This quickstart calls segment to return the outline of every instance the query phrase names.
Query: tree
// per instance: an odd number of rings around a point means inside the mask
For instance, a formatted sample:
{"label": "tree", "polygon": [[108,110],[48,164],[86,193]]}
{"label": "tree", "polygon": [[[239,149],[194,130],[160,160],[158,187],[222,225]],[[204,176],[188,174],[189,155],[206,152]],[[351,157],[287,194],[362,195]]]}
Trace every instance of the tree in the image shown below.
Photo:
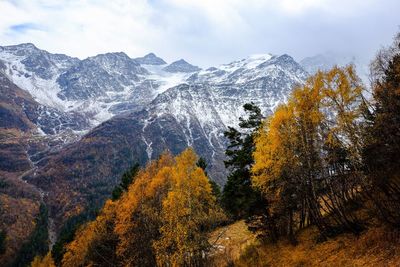
{"label": "tree", "polygon": [[[252,168],[253,175],[252,180],[253,184],[263,192],[263,196],[268,200],[269,206],[267,207],[269,216],[264,222],[268,231],[268,235],[274,239],[281,235],[288,236],[294,242],[294,235],[293,231],[294,225],[294,217],[293,213],[296,211],[297,203],[301,203],[298,198],[302,194],[301,189],[301,185],[298,181],[299,169],[300,164],[295,154],[296,152],[295,148],[297,144],[296,135],[296,131],[293,110],[290,106],[281,105],[275,112],[262,126],[255,140],[256,144],[256,148],[254,154],[255,163]],[[305,217],[303,210],[300,219],[300,224],[304,224]]]}
{"label": "tree", "polygon": [[214,225],[215,219],[220,213],[216,205],[216,200],[212,193],[212,189],[208,179],[202,169],[196,166],[197,157],[192,149],[188,149],[176,158],[176,164],[172,170],[172,175],[173,183],[170,191],[162,204],[162,209],[161,216],[163,224],[160,229],[161,233],[161,238],[154,243],[157,259],[158,266],[199,266],[204,260],[204,256],[209,247],[209,245],[206,233]]}
{"label": "tree", "polygon": [[262,199],[260,193],[253,189],[251,185],[251,178],[250,170],[253,163],[253,159],[252,154],[254,150],[254,134],[260,125],[263,118],[261,111],[254,103],[249,103],[242,106],[247,114],[247,118],[240,118],[239,126],[243,132],[241,132],[232,127],[228,127],[228,131],[224,133],[225,137],[229,139],[229,144],[225,153],[228,159],[225,162],[225,166],[230,172],[227,178],[227,182],[224,188],[221,201],[225,209],[236,218],[246,218],[253,214],[256,208],[257,210],[261,205]]}
{"label": "tree", "polygon": [[92,265],[99,266],[110,266],[117,265],[118,262],[116,256],[116,252],[117,238],[113,231],[115,212],[114,207],[115,203],[111,201],[107,201],[104,206],[101,212],[94,221],[92,221],[81,227],[77,232],[73,241],[67,245],[65,253],[62,262],[62,266],[70,267],[77,266],[88,266]]}
{"label": "tree", "polygon": [[215,197],[217,200],[217,202],[220,202],[221,196],[221,190],[219,185],[214,181],[209,178],[207,173],[206,170],[206,169],[208,165],[206,161],[203,157],[200,157],[196,164],[196,166],[201,168],[204,172],[205,174],[208,178],[212,189],[212,193]]}
{"label": "tree", "polygon": [[116,200],[120,198],[123,192],[127,191],[129,186],[132,182],[134,178],[137,174],[140,169],[140,165],[136,163],[135,163],[125,172],[123,174],[121,178],[121,181],[119,185],[115,187],[112,193],[112,200]]}
{"label": "tree", "polygon": [[56,266],[54,262],[50,252],[46,254],[47,255],[43,257],[39,256],[36,256],[31,264],[31,267],[54,267]]}
{"label": "tree", "polygon": [[79,229],[73,241],[68,244],[66,252],[62,261],[62,266],[149,266],[182,265],[197,266],[205,261],[203,254],[208,248],[207,233],[225,217],[216,204],[209,181],[202,169],[195,164],[199,161],[193,150],[188,149],[174,159],[170,153],[163,153],[159,159],[148,163],[146,167],[138,172],[133,182],[119,199],[107,202],[95,220],[88,223]]}
{"label": "tree", "polygon": [[362,185],[361,159],[362,137],[362,88],[352,66],[342,68],[334,67],[331,71],[319,72],[313,76],[302,86],[295,88],[290,96],[287,104],[279,106],[275,112],[268,120],[264,122],[256,137],[256,148],[254,154],[255,163],[252,168],[252,182],[261,191],[270,204],[270,215],[278,236],[288,236],[293,242],[295,229],[299,229],[309,224],[315,224],[321,232],[321,237],[325,238],[337,229],[343,229],[357,232],[361,230],[359,220],[349,212],[351,206],[355,203],[360,194],[359,190]]}
{"label": "tree", "polygon": [[119,201],[116,212],[116,223],[114,231],[118,234],[119,242],[117,248],[117,253],[124,265],[131,266],[156,266],[156,257],[152,245],[160,236],[159,230],[162,224],[161,219],[162,202],[167,195],[170,189],[172,180],[171,171],[175,161],[170,153],[163,153],[159,159],[148,163],[144,170],[139,172],[134,182],[127,192]]}
{"label": "tree", "polygon": [[79,228],[87,222],[95,219],[99,213],[99,210],[96,205],[88,205],[88,207],[81,213],[77,215],[71,217],[66,221],[61,229],[56,242],[53,246],[51,253],[56,265],[57,266],[61,266],[61,262],[64,255],[67,249],[66,245],[74,240],[75,235]]}
{"label": "tree", "polygon": [[28,241],[22,245],[20,249],[17,254],[16,259],[13,264],[13,266],[26,266],[30,264],[33,260],[36,255],[43,256],[48,252],[48,210],[46,206],[41,202],[39,209],[39,213],[35,220],[35,228],[32,233]]}
{"label": "tree", "polygon": [[369,141],[364,148],[364,164],[366,172],[369,178],[368,182],[368,195],[376,207],[378,213],[383,221],[393,226],[400,227],[400,161],[399,157],[400,145],[400,67],[400,32],[390,47],[380,50],[371,66],[371,75],[374,101],[372,112],[366,108],[368,123],[365,133]]}
{"label": "tree", "polygon": [[6,250],[6,232],[5,230],[1,230],[0,233],[0,255],[4,254]]}

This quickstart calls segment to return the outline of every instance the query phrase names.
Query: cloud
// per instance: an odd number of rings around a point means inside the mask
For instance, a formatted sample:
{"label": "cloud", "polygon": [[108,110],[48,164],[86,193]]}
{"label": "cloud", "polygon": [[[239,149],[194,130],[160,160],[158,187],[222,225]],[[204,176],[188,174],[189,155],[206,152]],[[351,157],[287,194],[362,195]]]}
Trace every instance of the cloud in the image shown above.
{"label": "cloud", "polygon": [[152,51],[169,61],[184,57],[191,62],[205,67],[244,57],[248,54],[270,52],[277,54],[287,53],[299,59],[303,57],[327,51],[332,51],[363,57],[369,59],[380,46],[389,42],[399,25],[398,12],[400,5],[399,0],[279,0],[112,0],[0,0],[0,35],[1,45],[29,42],[35,43],[38,47],[54,52],[60,52],[83,58],[100,53],[112,51],[124,51],[134,58]]}
{"label": "cloud", "polygon": [[9,27],[9,29],[10,32],[14,32],[20,34],[24,34],[28,32],[28,31],[35,30],[41,30],[41,27],[33,23],[20,23],[22,24],[18,24],[12,25]]}

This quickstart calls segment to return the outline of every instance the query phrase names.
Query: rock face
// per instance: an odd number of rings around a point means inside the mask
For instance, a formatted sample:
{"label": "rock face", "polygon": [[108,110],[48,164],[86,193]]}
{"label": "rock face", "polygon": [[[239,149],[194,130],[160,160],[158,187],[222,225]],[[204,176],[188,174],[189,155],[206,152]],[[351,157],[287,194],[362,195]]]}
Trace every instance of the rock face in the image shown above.
{"label": "rock face", "polygon": [[[259,106],[264,114],[268,115],[277,105],[285,100],[294,85],[303,83],[308,74],[291,56],[256,55],[223,65],[202,70],[181,59],[167,66],[164,61],[153,54],[140,58],[132,59],[123,53],[109,53],[81,60],[62,55],[54,55],[27,44],[17,46],[0,48],[0,70],[7,79],[31,94],[32,107],[19,101],[17,95],[9,98],[16,101],[15,108],[0,110],[0,115],[8,126],[32,129],[42,134],[42,139],[49,148],[44,150],[37,144],[28,150],[33,171],[23,176],[31,183],[48,192],[48,201],[52,215],[60,222],[68,215],[76,213],[90,201],[100,201],[108,197],[122,172],[134,162],[143,163],[158,157],[166,148],[176,155],[190,145],[209,162],[208,174],[222,186],[226,178],[223,164],[226,141],[223,135],[228,126],[237,127],[240,117],[245,115],[241,107],[246,103],[253,102]],[[11,114],[30,109],[19,118]],[[31,55],[37,55],[37,61]]]}
{"label": "rock face", "polygon": [[179,60],[174,62],[167,66],[163,69],[164,71],[173,73],[180,72],[187,73],[196,72],[201,70],[202,69],[198,67],[190,64],[183,59],[181,59]]}
{"label": "rock face", "polygon": [[72,67],[60,75],[56,82],[61,86],[61,90],[58,94],[59,97],[64,100],[86,100],[92,98],[104,97],[107,98],[107,92],[123,92],[126,87],[133,86],[140,81],[139,75],[147,74],[149,73],[135,61],[131,59],[124,53],[108,53],[85,59]]}

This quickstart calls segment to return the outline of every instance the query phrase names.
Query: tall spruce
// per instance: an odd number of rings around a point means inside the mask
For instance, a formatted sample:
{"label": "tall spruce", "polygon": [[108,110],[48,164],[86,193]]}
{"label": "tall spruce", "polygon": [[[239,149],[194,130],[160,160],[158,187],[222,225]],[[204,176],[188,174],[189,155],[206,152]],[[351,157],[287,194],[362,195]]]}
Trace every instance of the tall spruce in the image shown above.
{"label": "tall spruce", "polygon": [[248,103],[243,106],[248,118],[240,118],[239,126],[240,130],[231,127],[224,133],[225,137],[230,141],[225,153],[228,159],[224,162],[226,167],[229,171],[226,184],[223,191],[222,198],[222,203],[225,209],[235,218],[246,218],[252,215],[255,210],[263,206],[263,201],[260,193],[253,188],[251,184],[251,168],[254,163],[253,154],[255,148],[254,141],[254,136],[260,126],[263,119],[260,108],[253,103]]}

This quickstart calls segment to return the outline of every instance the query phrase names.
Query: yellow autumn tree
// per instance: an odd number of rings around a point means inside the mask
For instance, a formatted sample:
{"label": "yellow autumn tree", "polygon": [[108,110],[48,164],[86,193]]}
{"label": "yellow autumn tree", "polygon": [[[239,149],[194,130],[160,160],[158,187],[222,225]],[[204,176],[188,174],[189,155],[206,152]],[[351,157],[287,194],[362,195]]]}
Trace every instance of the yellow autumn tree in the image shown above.
{"label": "yellow autumn tree", "polygon": [[184,265],[193,266],[204,260],[205,253],[209,246],[207,239],[207,232],[224,217],[213,196],[211,186],[203,170],[195,165],[198,159],[193,150],[188,149],[175,158],[169,153],[162,154],[159,159],[148,163],[144,169],[140,170],[126,192],[117,201],[107,201],[99,216],[93,221],[88,223],[77,232],[75,238],[68,246],[62,261],[63,266],[159,266],[171,265],[178,266]]}
{"label": "yellow autumn tree", "polygon": [[162,204],[162,210],[161,215],[162,221],[162,225],[160,229],[161,237],[154,244],[157,261],[158,266],[199,266],[204,261],[206,252],[209,247],[206,233],[218,217],[222,215],[216,204],[216,200],[212,193],[212,189],[207,177],[202,169],[196,166],[198,159],[192,149],[186,149],[182,154],[177,157],[175,166],[171,169],[172,173],[172,187]]}
{"label": "yellow autumn tree", "polygon": [[[287,103],[279,107],[271,117],[265,121],[256,138],[256,148],[254,154],[255,163],[252,169],[253,175],[252,179],[253,185],[259,188],[268,200],[272,213],[277,217],[274,221],[277,225],[278,231],[282,228],[281,234],[292,236],[293,227],[302,227],[306,224],[311,223],[316,224],[324,236],[333,225],[346,228],[358,232],[357,220],[345,210],[348,204],[356,199],[356,194],[360,184],[358,165],[361,160],[361,151],[362,145],[360,125],[361,121],[362,87],[356,75],[352,66],[342,68],[335,67],[331,70],[326,72],[320,72],[309,78],[305,84],[294,89]],[[323,214],[331,214],[331,220],[326,220]]]}
{"label": "yellow autumn tree", "polygon": [[44,257],[36,256],[32,262],[31,265],[31,267],[55,267],[55,264],[53,259],[51,255],[51,252],[48,252]]}
{"label": "yellow autumn tree", "polygon": [[361,158],[361,152],[363,145],[363,141],[361,128],[362,118],[362,104],[364,100],[363,96],[364,88],[356,74],[353,65],[342,68],[336,67],[333,68],[323,76],[323,86],[321,90],[322,94],[322,109],[326,114],[325,125],[328,130],[326,141],[327,144],[334,147],[341,146],[348,152],[353,164],[360,164]]}
{"label": "yellow autumn tree", "polygon": [[156,258],[152,246],[152,242],[160,237],[159,230],[161,226],[161,216],[162,202],[170,190],[172,181],[172,168],[176,161],[170,153],[164,153],[156,160],[149,163],[144,170],[140,171],[136,177],[134,182],[129,188],[126,194],[122,196],[117,207],[117,213],[115,231],[119,238],[119,242],[117,248],[117,253],[123,264],[127,266],[152,266],[156,265]]}
{"label": "yellow autumn tree", "polygon": [[101,212],[94,221],[88,223],[82,227],[76,232],[74,240],[68,244],[62,262],[62,266],[69,267],[95,265],[106,265],[113,266],[111,263],[116,262],[115,249],[116,243],[117,241],[113,231],[115,212],[114,205],[116,204],[111,201],[107,201],[104,206]]}
{"label": "yellow autumn tree", "polygon": [[297,131],[294,118],[292,105],[281,105],[276,110],[274,114],[264,122],[255,138],[256,148],[253,155],[255,159],[255,163],[252,169],[252,182],[254,186],[258,187],[263,194],[268,200],[268,213],[270,216],[267,229],[270,231],[269,236],[278,237],[276,236],[286,235],[293,239],[294,216],[293,215],[296,210],[297,204],[296,202],[299,195],[300,182],[298,179],[300,164],[296,154],[296,146],[298,146]]}

